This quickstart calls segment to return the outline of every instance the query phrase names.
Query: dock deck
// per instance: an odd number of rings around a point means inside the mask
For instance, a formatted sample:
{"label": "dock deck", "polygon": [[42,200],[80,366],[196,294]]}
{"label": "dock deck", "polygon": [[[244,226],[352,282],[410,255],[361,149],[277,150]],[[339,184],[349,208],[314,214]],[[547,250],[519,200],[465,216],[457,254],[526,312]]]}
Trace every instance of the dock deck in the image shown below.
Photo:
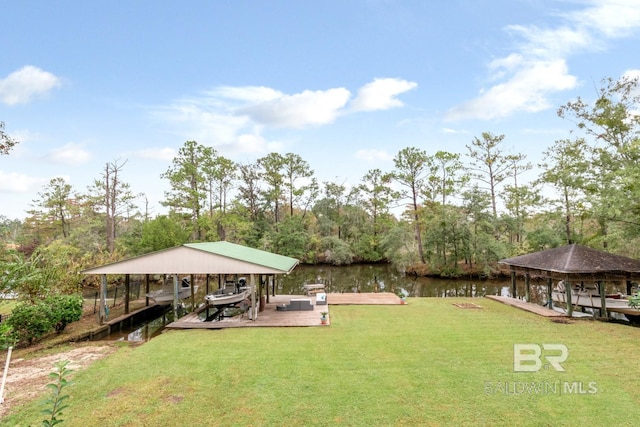
{"label": "dock deck", "polygon": [[[316,305],[316,296],[288,295],[281,295],[271,296],[263,311],[259,312],[256,321],[249,319],[246,315],[215,321],[201,321],[198,312],[191,313],[167,325],[167,329],[217,329],[247,327],[293,327],[326,326],[331,324],[330,305],[341,305],[356,304],[367,305],[371,304],[382,305],[401,305],[401,299],[393,293],[328,293],[326,305]],[[310,299],[313,305],[313,310],[295,311],[277,311],[276,306],[290,303],[291,299],[297,298]],[[327,324],[321,324],[320,312],[329,312]]]}
{"label": "dock deck", "polygon": [[553,310],[539,305],[514,298],[494,295],[486,295],[485,297],[489,299],[503,303],[514,307],[546,317],[567,317],[567,315]]}

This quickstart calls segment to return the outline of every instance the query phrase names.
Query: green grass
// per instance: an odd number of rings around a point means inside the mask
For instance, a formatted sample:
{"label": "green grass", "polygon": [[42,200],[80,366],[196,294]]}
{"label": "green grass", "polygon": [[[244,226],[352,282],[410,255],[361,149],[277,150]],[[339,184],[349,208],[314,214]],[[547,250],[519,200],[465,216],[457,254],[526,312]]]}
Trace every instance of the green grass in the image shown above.
{"label": "green grass", "polygon": [[[407,306],[331,306],[331,327],[303,328],[256,328],[216,330],[169,331],[141,346],[120,348],[115,354],[72,376],[73,384],[64,390],[70,395],[62,426],[106,426],[310,426],[343,425],[347,426],[512,425],[640,425],[640,378],[637,358],[640,347],[640,328],[585,320],[562,324],[488,300],[480,300],[483,310],[455,308],[452,299],[410,299]],[[570,352],[562,373],[549,368],[536,372],[513,372],[513,343],[559,343],[567,346]],[[512,392],[514,382],[520,385],[533,383],[547,385],[582,382],[584,392],[592,382],[596,393],[542,393]],[[0,421],[3,426],[37,425],[42,418],[42,398]],[[499,392],[497,384],[511,383],[508,393]]]}

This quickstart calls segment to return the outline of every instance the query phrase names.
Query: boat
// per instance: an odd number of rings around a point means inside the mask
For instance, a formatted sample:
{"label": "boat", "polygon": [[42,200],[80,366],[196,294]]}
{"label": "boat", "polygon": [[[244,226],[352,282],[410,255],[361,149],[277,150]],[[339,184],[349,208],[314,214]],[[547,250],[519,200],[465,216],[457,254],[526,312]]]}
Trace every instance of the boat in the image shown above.
{"label": "boat", "polygon": [[[606,310],[611,313],[620,313],[625,315],[629,320],[634,321],[640,318],[640,310],[629,305],[629,300],[625,295],[619,294],[613,294],[611,295],[605,295]],[[602,306],[602,301],[601,296],[597,293],[586,290],[573,290],[571,293],[571,305],[585,308],[601,310]],[[567,296],[565,291],[557,290],[552,291],[552,298],[554,302],[567,304]]]}
{"label": "boat", "polygon": [[250,293],[249,289],[245,289],[238,293],[212,293],[205,296],[205,299],[210,306],[230,306],[244,300],[248,297]]}
{"label": "boat", "polygon": [[[164,285],[166,286],[162,289],[146,293],[146,297],[153,299],[157,303],[163,303],[172,302],[174,299],[174,290],[173,286]],[[178,299],[183,299],[187,298],[191,296],[191,288],[188,278],[183,278],[181,284],[178,290]],[[198,285],[194,285],[193,290],[195,295],[198,289]]]}

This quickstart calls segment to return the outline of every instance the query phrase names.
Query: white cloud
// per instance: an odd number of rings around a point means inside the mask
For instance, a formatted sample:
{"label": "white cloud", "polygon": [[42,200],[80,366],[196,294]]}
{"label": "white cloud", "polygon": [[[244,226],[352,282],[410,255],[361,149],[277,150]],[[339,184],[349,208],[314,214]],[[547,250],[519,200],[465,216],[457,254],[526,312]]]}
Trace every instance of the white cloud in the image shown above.
{"label": "white cloud", "polygon": [[360,149],[355,153],[354,157],[360,160],[370,161],[376,161],[380,160],[385,161],[389,161],[393,159],[392,155],[383,150],[371,149]]}
{"label": "white cloud", "polygon": [[452,120],[469,118],[486,119],[491,119],[504,117],[519,111],[536,112],[552,107],[547,98],[549,93],[570,89],[577,85],[577,79],[568,73],[566,65],[562,60],[550,62],[544,62],[540,61],[531,63],[528,67],[518,67],[518,69],[508,81],[497,84],[482,93],[476,98],[458,105],[449,111],[447,119]]}
{"label": "white cloud", "polygon": [[249,116],[253,121],[265,125],[276,127],[301,128],[310,125],[319,125],[332,123],[338,115],[340,110],[345,106],[350,97],[350,92],[344,88],[335,88],[324,91],[314,91],[306,90],[300,93],[292,95],[283,95],[277,98],[254,105],[245,107],[238,110],[238,114]]}
{"label": "white cloud", "polygon": [[0,80],[0,102],[8,105],[12,105],[28,103],[35,97],[47,94],[50,91],[61,84],[60,79],[53,74],[42,70],[33,66],[25,66],[20,69],[11,73],[5,78]]}
{"label": "white cloud", "polygon": [[90,160],[91,154],[83,148],[81,144],[68,143],[61,147],[50,151],[48,156],[51,162],[67,165],[71,165],[73,166],[85,163]]}
{"label": "white cloud", "polygon": [[417,83],[401,79],[387,78],[379,78],[361,87],[356,98],[351,102],[350,107],[352,111],[367,111],[384,110],[405,105],[395,97],[417,87]]}
{"label": "white cloud", "polygon": [[576,11],[559,15],[563,22],[555,28],[542,28],[535,26],[512,25],[507,27],[509,31],[521,39],[516,51],[504,57],[493,60],[489,64],[491,86],[482,89],[477,97],[452,108],[445,117],[449,120],[474,119],[491,119],[505,117],[517,112],[535,112],[552,107],[548,99],[551,94],[574,88],[579,84],[577,78],[569,73],[566,63],[567,57],[580,52],[606,49],[608,39],[628,36],[640,27],[640,9],[636,0],[594,0],[589,7]]}
{"label": "white cloud", "polygon": [[32,192],[37,188],[47,182],[47,181],[41,178],[32,177],[24,174],[12,172],[8,173],[0,170],[0,193],[27,193]]}
{"label": "white cloud", "polygon": [[299,129],[311,126],[320,126],[332,123],[340,116],[356,111],[370,111],[397,107],[403,105],[396,97],[400,94],[414,88],[417,84],[405,80],[384,78],[375,80],[361,87],[358,97],[346,108],[353,95],[348,89],[341,87],[324,90],[307,90],[292,94],[286,94],[278,90],[262,86],[220,86],[206,92],[201,96],[180,99],[169,105],[153,109],[150,114],[160,122],[171,126],[173,132],[184,138],[228,152],[241,153],[260,153],[280,150],[286,144],[266,138],[265,134],[274,129]]}

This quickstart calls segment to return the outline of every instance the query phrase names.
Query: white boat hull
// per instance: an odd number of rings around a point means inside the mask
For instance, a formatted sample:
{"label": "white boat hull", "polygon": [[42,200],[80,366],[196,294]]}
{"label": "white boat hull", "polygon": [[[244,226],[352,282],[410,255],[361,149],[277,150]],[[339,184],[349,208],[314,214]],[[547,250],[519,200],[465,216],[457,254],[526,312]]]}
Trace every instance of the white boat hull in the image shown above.
{"label": "white boat hull", "polygon": [[228,305],[240,302],[247,298],[249,295],[249,290],[244,291],[236,294],[210,294],[205,296],[205,299],[210,306],[221,306]]}
{"label": "white boat hull", "polygon": [[[156,303],[171,302],[174,300],[174,294],[173,290],[163,289],[151,292],[146,294],[146,297],[153,299]],[[178,299],[183,299],[187,298],[191,296],[191,287],[181,287],[178,291]],[[194,286],[194,294],[197,292],[198,286]]]}

